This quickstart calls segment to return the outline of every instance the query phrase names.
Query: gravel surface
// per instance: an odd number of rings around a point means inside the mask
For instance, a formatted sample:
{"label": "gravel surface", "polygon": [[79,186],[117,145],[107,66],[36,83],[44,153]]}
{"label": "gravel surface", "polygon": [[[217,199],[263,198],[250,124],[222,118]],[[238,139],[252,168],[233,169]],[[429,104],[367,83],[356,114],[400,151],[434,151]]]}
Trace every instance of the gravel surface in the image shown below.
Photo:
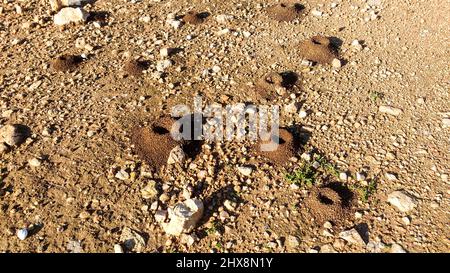
{"label": "gravel surface", "polygon": [[[450,5],[447,1],[389,1],[385,0],[285,1],[287,5],[276,5],[278,1],[152,0],[133,1],[115,0],[82,1],[83,7],[53,7],[48,0],[2,0],[0,4],[0,224],[0,252],[449,252],[450,103],[449,37]],[[193,97],[201,96],[204,104],[228,105],[242,103],[280,106],[280,124],[288,138],[300,142],[295,151],[289,146],[286,153],[270,154],[259,153],[251,141],[176,143],[161,136],[160,128],[135,136],[136,130],[152,127],[161,117],[170,115],[173,106],[184,103],[193,109]],[[161,158],[171,158],[171,164],[160,166]],[[145,154],[141,151],[160,151],[161,155]],[[174,230],[169,236],[163,227],[169,226]],[[189,207],[193,202],[202,209]],[[178,220],[185,227],[175,227]]]}

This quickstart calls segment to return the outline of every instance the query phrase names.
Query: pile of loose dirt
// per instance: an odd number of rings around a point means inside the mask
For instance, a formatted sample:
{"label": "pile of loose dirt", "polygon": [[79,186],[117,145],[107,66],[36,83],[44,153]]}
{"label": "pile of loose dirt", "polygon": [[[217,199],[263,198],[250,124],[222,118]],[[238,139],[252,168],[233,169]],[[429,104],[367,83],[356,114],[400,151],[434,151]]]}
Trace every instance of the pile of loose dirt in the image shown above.
{"label": "pile of loose dirt", "polygon": [[336,47],[331,42],[330,38],[318,35],[311,38],[311,39],[303,41],[299,44],[299,53],[302,58],[315,62],[322,64],[331,64],[333,60],[338,57],[338,52]]}
{"label": "pile of loose dirt", "polygon": [[258,152],[258,154],[268,159],[272,162],[276,164],[282,165],[290,160],[289,159],[295,156],[297,151],[299,147],[299,143],[291,132],[284,128],[280,128],[278,134],[279,135],[273,135],[266,141],[262,140],[258,143],[256,148]]}
{"label": "pile of loose dirt", "polygon": [[190,24],[195,25],[203,23],[206,17],[206,14],[204,13],[199,13],[195,11],[188,11],[182,18],[183,22]]}
{"label": "pile of loose dirt", "polygon": [[51,61],[51,68],[57,71],[65,72],[69,71],[73,71],[83,60],[84,59],[80,56],[74,55],[61,55]]}
{"label": "pile of loose dirt", "polygon": [[267,9],[267,13],[270,18],[275,20],[278,21],[287,22],[295,20],[302,12],[304,8],[302,5],[295,3],[296,4],[288,3],[278,3],[278,4],[271,6]]}
{"label": "pile of loose dirt", "polygon": [[148,67],[148,63],[144,61],[136,60],[129,60],[127,61],[126,61],[123,67],[123,71],[128,75],[137,77],[142,75],[143,71],[147,69]]}
{"label": "pile of loose dirt", "polygon": [[179,142],[173,139],[170,132],[173,124],[177,121],[170,117],[163,117],[148,127],[135,128],[132,132],[131,140],[135,147],[136,153],[152,167],[158,170],[167,163],[168,158],[172,149],[179,145]]}
{"label": "pile of loose dirt", "polygon": [[337,225],[341,224],[351,215],[353,202],[353,193],[337,184],[331,184],[323,187],[317,187],[312,190],[309,197],[305,200],[305,204],[317,223],[321,225],[326,222],[329,221]]}
{"label": "pile of loose dirt", "polygon": [[263,77],[258,80],[255,85],[255,89],[257,97],[269,100],[275,98],[277,94],[282,95],[281,93],[286,89],[292,88],[296,83],[298,79],[298,75],[292,72],[278,73],[274,72],[270,72]]}

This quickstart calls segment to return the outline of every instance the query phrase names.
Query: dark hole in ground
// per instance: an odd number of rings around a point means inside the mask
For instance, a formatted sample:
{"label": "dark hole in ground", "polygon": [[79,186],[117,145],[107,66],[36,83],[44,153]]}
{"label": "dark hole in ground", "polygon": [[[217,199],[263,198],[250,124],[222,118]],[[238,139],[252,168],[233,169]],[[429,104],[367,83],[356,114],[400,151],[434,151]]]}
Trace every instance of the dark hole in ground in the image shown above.
{"label": "dark hole in ground", "polygon": [[320,202],[326,205],[332,205],[334,204],[333,200],[322,194],[318,194],[320,195],[318,197]]}
{"label": "dark hole in ground", "polygon": [[165,128],[160,126],[155,126],[152,128],[153,132],[154,132],[160,135],[168,134],[169,132],[170,131]]}

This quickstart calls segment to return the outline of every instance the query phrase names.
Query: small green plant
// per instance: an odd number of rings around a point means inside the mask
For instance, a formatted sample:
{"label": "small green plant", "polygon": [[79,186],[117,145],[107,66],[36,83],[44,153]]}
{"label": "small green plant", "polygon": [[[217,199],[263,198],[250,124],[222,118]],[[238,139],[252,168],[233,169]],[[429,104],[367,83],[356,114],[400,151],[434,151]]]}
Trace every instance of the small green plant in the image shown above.
{"label": "small green plant", "polygon": [[370,99],[375,102],[376,100],[381,99],[384,97],[384,94],[380,92],[374,91],[370,93]]}
{"label": "small green plant", "polygon": [[305,185],[309,187],[313,186],[317,175],[315,169],[309,164],[304,164],[301,168],[294,170],[294,172],[290,174],[286,174],[286,179],[292,183],[301,186]]}
{"label": "small green plant", "polygon": [[221,230],[222,228],[222,226],[219,221],[214,221],[211,226],[207,229],[207,233],[211,235],[211,234],[215,234]]}
{"label": "small green plant", "polygon": [[339,176],[339,171],[336,166],[331,163],[323,157],[321,156],[320,156],[317,158],[317,162],[319,162],[320,166],[327,172],[332,175],[338,178]]}
{"label": "small green plant", "polygon": [[359,194],[362,202],[367,203],[370,198],[375,192],[377,188],[377,183],[376,179],[371,179],[373,180],[368,181],[367,185],[356,185],[358,186],[353,185],[349,185],[349,188],[353,190],[353,191],[357,191]]}
{"label": "small green plant", "polygon": [[217,242],[216,245],[215,245],[218,250],[222,250],[223,246],[220,242]]}
{"label": "small green plant", "polygon": [[377,187],[377,183],[375,179],[369,181],[367,185],[360,190],[362,191],[361,193],[363,202],[367,202],[369,199],[371,195],[375,193]]}

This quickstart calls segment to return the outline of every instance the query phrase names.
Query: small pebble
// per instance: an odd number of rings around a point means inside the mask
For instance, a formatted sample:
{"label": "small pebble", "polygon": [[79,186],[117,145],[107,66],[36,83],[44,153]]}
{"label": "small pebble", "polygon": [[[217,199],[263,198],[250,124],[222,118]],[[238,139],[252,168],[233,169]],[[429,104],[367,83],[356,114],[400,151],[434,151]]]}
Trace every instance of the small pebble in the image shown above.
{"label": "small pebble", "polygon": [[124,253],[122,246],[119,244],[115,244],[114,247],[114,253]]}
{"label": "small pebble", "polygon": [[28,234],[28,230],[25,228],[21,228],[23,229],[19,229],[17,232],[17,237],[21,240],[25,240],[27,238]]}

